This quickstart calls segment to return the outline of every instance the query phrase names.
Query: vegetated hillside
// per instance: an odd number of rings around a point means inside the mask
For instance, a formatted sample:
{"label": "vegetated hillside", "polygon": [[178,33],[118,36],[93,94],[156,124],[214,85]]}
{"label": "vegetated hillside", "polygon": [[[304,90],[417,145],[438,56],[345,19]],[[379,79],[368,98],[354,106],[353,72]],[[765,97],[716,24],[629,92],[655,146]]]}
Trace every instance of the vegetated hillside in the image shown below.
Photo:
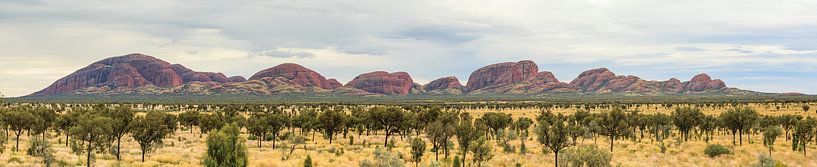
{"label": "vegetated hillside", "polygon": [[665,81],[657,81],[645,80],[633,75],[618,75],[606,68],[593,69],[583,72],[570,82],[559,81],[550,71],[539,71],[537,64],[529,60],[493,64],[475,70],[469,77],[466,85],[462,85],[458,78],[450,76],[441,78],[424,85],[414,82],[409,72],[394,72],[378,71],[361,74],[345,84],[341,84],[335,79],[328,78],[315,71],[297,64],[284,63],[258,72],[247,80],[240,76],[229,77],[217,72],[198,72],[179,64],[172,64],[148,55],[135,53],[106,59],[95,62],[57,81],[40,91],[34,93],[29,96],[78,95],[245,95],[270,96],[421,96],[490,95],[508,95],[537,96],[559,94],[578,94],[599,95],[606,94],[639,95],[757,95],[762,93],[727,87],[724,81],[712,78],[706,74],[698,74],[687,81],[671,78]]}

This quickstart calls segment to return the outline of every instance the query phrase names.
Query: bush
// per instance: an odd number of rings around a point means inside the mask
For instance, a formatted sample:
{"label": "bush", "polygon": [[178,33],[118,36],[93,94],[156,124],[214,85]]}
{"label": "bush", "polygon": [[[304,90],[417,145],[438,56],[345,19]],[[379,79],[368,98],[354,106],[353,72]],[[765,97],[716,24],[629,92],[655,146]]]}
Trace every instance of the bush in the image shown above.
{"label": "bush", "polygon": [[397,156],[392,153],[388,151],[385,151],[379,147],[377,147],[374,152],[374,162],[373,162],[369,160],[364,160],[360,162],[360,166],[363,167],[382,167],[386,166],[391,167],[403,167],[404,165],[403,160],[399,159],[398,156]]}
{"label": "bush", "polygon": [[304,167],[311,167],[313,166],[311,156],[307,155],[306,159],[304,161]]}
{"label": "bush", "polygon": [[724,146],[717,144],[710,144],[712,145],[708,145],[704,151],[706,155],[707,155],[710,157],[714,157],[725,154],[730,154],[731,152],[732,151],[728,148]]}
{"label": "bush", "polygon": [[459,156],[455,156],[453,160],[452,167],[460,167],[462,166],[460,160]]}
{"label": "bush", "polygon": [[210,132],[207,138],[207,150],[203,161],[202,162],[203,166],[212,167],[228,166],[237,167],[242,167],[247,166],[248,162],[247,155],[247,150],[244,139],[239,137],[240,132],[238,128],[235,124],[231,124],[224,127],[217,131],[215,130]]}
{"label": "bush", "polygon": [[750,165],[753,167],[786,167],[786,165],[779,161],[774,160],[773,158],[765,154],[760,154],[758,158],[758,162],[755,164]]}
{"label": "bush", "polygon": [[36,157],[41,158],[44,160],[42,161],[46,166],[50,166],[55,160],[54,151],[49,142],[38,137],[33,137],[31,141],[30,139],[29,145],[30,144],[27,154]]}
{"label": "bush", "polygon": [[600,149],[594,145],[590,145],[586,146],[581,146],[571,147],[561,150],[558,158],[560,163],[558,164],[562,167],[575,166],[582,166],[605,167],[610,167],[612,155],[608,150]]}

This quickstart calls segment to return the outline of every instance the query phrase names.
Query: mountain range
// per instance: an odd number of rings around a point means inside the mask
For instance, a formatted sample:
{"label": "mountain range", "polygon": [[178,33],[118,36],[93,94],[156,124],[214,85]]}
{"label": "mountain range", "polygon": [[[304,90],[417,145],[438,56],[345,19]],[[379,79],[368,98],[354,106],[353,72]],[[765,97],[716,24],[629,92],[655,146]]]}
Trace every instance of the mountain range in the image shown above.
{"label": "mountain range", "polygon": [[670,95],[701,94],[743,95],[759,93],[727,87],[724,81],[712,78],[706,74],[699,74],[686,81],[674,78],[664,81],[645,80],[633,75],[617,75],[606,68],[591,69],[583,72],[570,82],[561,82],[550,71],[541,71],[533,61],[527,60],[494,64],[477,69],[470,76],[465,86],[455,76],[443,77],[424,85],[415,83],[408,72],[395,72],[377,71],[361,74],[345,84],[324,76],[317,72],[297,64],[285,63],[257,72],[248,79],[241,76],[229,76],[216,72],[201,72],[192,70],[180,64],[172,64],[148,55],[135,53],[100,60],[58,80],[49,86],[28,96],[73,95],[110,95],[127,94],[150,95],[221,95],[226,94],[271,96],[282,95],[323,95],[370,96],[449,95],[487,95],[491,94],[514,95],[581,94],[602,94],[617,93],[637,95]]}

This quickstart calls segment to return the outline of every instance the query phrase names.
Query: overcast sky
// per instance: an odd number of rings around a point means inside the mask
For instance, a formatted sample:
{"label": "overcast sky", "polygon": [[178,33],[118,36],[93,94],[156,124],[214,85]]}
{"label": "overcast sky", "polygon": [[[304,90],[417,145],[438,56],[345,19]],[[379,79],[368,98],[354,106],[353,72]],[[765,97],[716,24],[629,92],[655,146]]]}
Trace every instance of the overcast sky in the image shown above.
{"label": "overcast sky", "polygon": [[798,92],[817,94],[817,0],[609,0],[453,1],[439,0],[375,1],[237,0],[215,1],[171,1],[167,0],[111,1],[104,0],[12,1],[0,0],[0,91],[7,96],[27,95],[46,87],[56,80],[101,59],[133,53],[148,54],[172,63],[183,64],[197,71],[211,71],[248,77],[260,70],[287,62],[298,63],[345,83],[358,74],[377,70],[409,72],[416,82],[423,84],[440,77],[456,75],[464,85],[470,73],[479,67],[494,63],[529,59],[538,63],[540,71],[552,71],[561,81],[568,82],[586,69],[607,67],[619,75],[635,75],[647,80],[664,80],[673,77],[688,81],[693,75],[704,72],[726,81],[727,86],[766,92]]}

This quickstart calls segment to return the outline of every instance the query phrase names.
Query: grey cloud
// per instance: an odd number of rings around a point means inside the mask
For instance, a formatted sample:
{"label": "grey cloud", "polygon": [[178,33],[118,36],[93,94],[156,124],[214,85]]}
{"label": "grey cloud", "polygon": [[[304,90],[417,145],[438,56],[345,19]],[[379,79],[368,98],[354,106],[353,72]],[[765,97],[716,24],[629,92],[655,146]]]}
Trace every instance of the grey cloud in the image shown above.
{"label": "grey cloud", "polygon": [[257,51],[249,52],[248,55],[250,57],[262,56],[280,58],[313,58],[314,54],[313,53],[305,52],[289,51],[271,50],[264,50],[262,51]]}
{"label": "grey cloud", "polygon": [[692,52],[703,51],[707,51],[707,50],[695,47],[676,47],[676,50],[681,51]]}

